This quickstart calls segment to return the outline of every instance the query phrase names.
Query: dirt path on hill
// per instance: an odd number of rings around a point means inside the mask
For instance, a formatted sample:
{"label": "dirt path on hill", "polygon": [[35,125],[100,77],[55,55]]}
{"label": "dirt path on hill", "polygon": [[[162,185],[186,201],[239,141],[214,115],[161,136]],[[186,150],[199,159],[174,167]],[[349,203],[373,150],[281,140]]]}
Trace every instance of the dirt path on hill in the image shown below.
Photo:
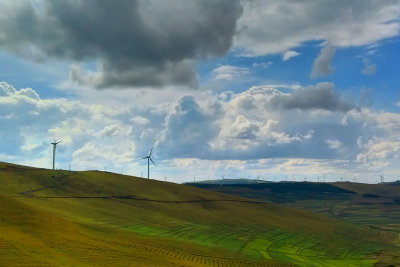
{"label": "dirt path on hill", "polygon": [[[180,200],[176,201],[170,200],[159,200],[155,199],[141,198],[133,196],[37,196],[31,195],[29,196],[24,195],[20,196],[11,196],[14,197],[24,197],[42,199],[110,199],[129,200],[144,201],[162,203],[170,203],[174,204],[187,203],[193,203],[216,202],[235,202],[240,203],[261,204],[267,204],[268,202],[263,201],[259,201],[228,199],[210,199],[188,200]],[[35,191],[37,190],[32,190]]]}

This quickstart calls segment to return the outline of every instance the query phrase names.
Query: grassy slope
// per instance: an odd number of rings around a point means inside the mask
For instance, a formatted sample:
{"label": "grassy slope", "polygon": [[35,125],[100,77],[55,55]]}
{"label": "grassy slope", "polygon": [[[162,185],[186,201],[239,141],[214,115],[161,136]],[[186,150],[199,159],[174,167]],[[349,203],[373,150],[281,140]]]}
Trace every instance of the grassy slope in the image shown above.
{"label": "grassy slope", "polygon": [[269,203],[253,203],[243,198],[181,185],[100,172],[73,172],[32,169],[0,163],[0,265],[15,264],[86,265],[140,265],[231,266],[255,266],[264,264],[268,266],[284,262],[307,266],[372,265],[377,254],[389,262],[394,262],[397,249],[395,235],[358,227],[297,209]]}
{"label": "grassy slope", "polygon": [[279,183],[239,184],[220,185],[208,184],[193,184],[195,187],[206,188],[219,192],[238,195],[253,199],[260,199],[297,207],[319,213],[330,217],[365,226],[387,230],[395,231],[400,233],[400,188],[399,184],[367,184],[343,182],[332,183],[290,182],[283,182]]}

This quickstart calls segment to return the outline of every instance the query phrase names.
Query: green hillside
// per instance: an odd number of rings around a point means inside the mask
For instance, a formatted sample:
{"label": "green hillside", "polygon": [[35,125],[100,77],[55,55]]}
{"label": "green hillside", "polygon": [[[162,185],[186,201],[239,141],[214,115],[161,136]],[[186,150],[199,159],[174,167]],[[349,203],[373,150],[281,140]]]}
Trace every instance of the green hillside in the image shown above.
{"label": "green hillside", "polygon": [[187,186],[97,171],[81,172],[56,171],[30,168],[0,162],[0,266],[169,266],[285,266],[289,265],[312,266],[371,266],[375,264],[395,264],[400,253],[398,234],[360,227],[295,208],[240,197]]}
{"label": "green hillside", "polygon": [[344,182],[328,183],[300,182],[281,182],[275,183],[267,182],[255,184],[244,184],[240,181],[236,184],[217,185],[213,184],[188,184],[190,185],[215,191],[225,193],[242,196],[252,199],[265,200],[311,211],[333,218],[349,222],[366,227],[384,230],[394,231],[400,233],[400,183],[368,184]]}

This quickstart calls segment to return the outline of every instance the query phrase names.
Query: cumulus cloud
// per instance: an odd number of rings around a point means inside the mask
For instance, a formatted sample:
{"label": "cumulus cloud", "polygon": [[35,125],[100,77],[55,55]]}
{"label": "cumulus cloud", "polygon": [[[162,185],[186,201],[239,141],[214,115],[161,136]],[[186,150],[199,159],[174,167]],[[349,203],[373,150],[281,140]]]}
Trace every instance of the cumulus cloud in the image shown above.
{"label": "cumulus cloud", "polygon": [[[351,158],[355,156],[354,145],[357,139],[362,133],[362,122],[348,119],[348,124],[344,126],[342,122],[344,115],[355,109],[351,101],[343,98],[334,91],[333,83],[322,83],[315,86],[281,88],[274,86],[258,86],[241,93],[233,95],[230,99],[223,103],[224,115],[217,122],[221,130],[217,138],[210,141],[213,157],[229,159],[251,159],[283,157],[292,157],[319,158]],[[342,144],[339,150],[337,144]]]}
{"label": "cumulus cloud", "polygon": [[213,70],[214,79],[217,80],[224,80],[231,81],[238,78],[248,74],[250,73],[248,69],[240,67],[228,65],[223,65],[218,67]]}
{"label": "cumulus cloud", "polygon": [[[39,167],[49,167],[51,163],[51,148],[52,134],[63,141],[57,148],[59,153],[57,155],[58,167],[67,167],[69,162],[76,168],[87,169],[84,163],[90,161],[88,158],[85,162],[80,158],[74,158],[74,153],[84,147],[89,142],[95,140],[98,147],[109,147],[107,154],[103,152],[103,158],[116,158],[123,154],[128,155],[132,160],[135,149],[128,136],[132,125],[126,124],[117,118],[117,114],[123,114],[122,110],[116,112],[103,106],[82,104],[81,102],[68,100],[63,98],[41,99],[37,92],[30,88],[16,89],[10,84],[3,82],[0,85],[0,92],[7,92],[7,94],[0,94],[0,136],[2,153],[8,155],[15,162],[27,164],[34,164]],[[89,166],[98,165],[103,166],[103,162],[93,162]],[[111,147],[117,147],[122,144],[119,149],[111,149]],[[115,161],[113,165],[123,164]]]}
{"label": "cumulus cloud", "polygon": [[306,0],[301,2],[289,0],[274,1],[270,0],[243,1],[244,11],[238,22],[238,33],[235,37],[235,47],[247,56],[255,56],[285,52],[301,45],[306,41],[321,40],[329,41],[334,47],[343,47],[367,45],[385,38],[393,37],[399,34],[400,24],[398,20],[400,13],[400,5],[397,0],[381,1],[368,0],[360,1],[333,0],[323,1]]}
{"label": "cumulus cloud", "polygon": [[335,92],[333,84],[323,83],[305,87],[300,86],[270,85],[254,87],[240,93],[207,94],[194,96],[186,95],[163,106],[134,107],[130,108],[86,103],[59,98],[43,99],[32,89],[17,89],[6,83],[0,83],[0,143],[2,148],[0,159],[43,167],[51,167],[51,132],[64,142],[58,148],[57,165],[66,168],[71,161],[73,169],[103,169],[106,164],[108,170],[129,172],[138,175],[141,169],[145,171],[145,163],[139,160],[154,143],[154,158],[163,166],[163,170],[180,170],[182,175],[196,172],[205,176],[209,170],[212,174],[228,172],[234,174],[251,172],[255,170],[280,173],[313,173],[323,170],[334,173],[369,172],[396,169],[399,163],[400,140],[398,134],[400,130],[400,117],[399,113],[375,112],[367,108],[355,107],[351,100],[345,99]]}
{"label": "cumulus cloud", "polygon": [[43,60],[54,58],[85,62],[94,60],[98,62],[97,71],[85,73],[78,68],[71,69],[71,78],[76,82],[98,87],[127,86],[156,86],[180,84],[195,86],[196,80],[193,61],[199,58],[223,55],[230,49],[237,19],[243,13],[239,1],[222,0],[214,1],[175,1],[168,3],[159,0],[143,1],[136,0],[98,1],[76,1],[72,0],[60,1],[43,0],[31,5],[31,0],[1,2],[0,31],[0,46],[19,55],[36,60]]}
{"label": "cumulus cloud", "polygon": [[286,51],[282,56],[282,60],[285,61],[286,61],[294,57],[301,55],[301,53],[299,53],[293,50],[289,50],[291,51]]}
{"label": "cumulus cloud", "polygon": [[376,69],[376,64],[369,62],[371,61],[367,58],[364,58],[363,61],[364,67],[361,72],[364,75],[371,75],[375,73]]}
{"label": "cumulus cloud", "polygon": [[326,44],[321,50],[320,54],[317,56],[313,64],[312,70],[310,76],[313,78],[322,76],[326,76],[332,73],[333,73],[334,69],[332,65],[331,64],[335,51],[335,47],[329,44]]}
{"label": "cumulus cloud", "polygon": [[179,100],[179,103],[175,106],[175,110],[166,117],[165,122],[166,127],[161,133],[158,139],[157,146],[160,150],[160,154],[165,157],[174,157],[178,158],[187,157],[207,157],[210,151],[208,142],[214,138],[218,133],[219,129],[215,122],[220,114],[218,111],[218,107],[210,108],[215,110],[215,112],[211,114],[201,107],[192,96],[185,96]]}
{"label": "cumulus cloud", "polygon": [[0,82],[0,96],[7,96],[15,94],[17,91],[13,86],[5,82]]}

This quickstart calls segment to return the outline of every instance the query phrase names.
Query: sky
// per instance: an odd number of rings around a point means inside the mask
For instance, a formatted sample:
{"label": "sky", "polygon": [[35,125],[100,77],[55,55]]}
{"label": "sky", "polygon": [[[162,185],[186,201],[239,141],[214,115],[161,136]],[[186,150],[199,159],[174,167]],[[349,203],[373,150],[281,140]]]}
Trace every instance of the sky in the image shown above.
{"label": "sky", "polygon": [[143,159],[153,146],[153,159],[158,166],[151,166],[151,178],[176,182],[228,178],[245,178],[271,180],[316,181],[325,175],[327,181],[353,181],[371,183],[380,182],[380,175],[384,175],[386,182],[400,179],[400,28],[400,0],[323,0],[280,0],[172,0],[84,0],[0,0],[0,138],[0,161],[51,169],[53,136],[62,142],[57,146],[56,168],[76,170],[104,170],[136,176],[147,176],[147,161]]}

